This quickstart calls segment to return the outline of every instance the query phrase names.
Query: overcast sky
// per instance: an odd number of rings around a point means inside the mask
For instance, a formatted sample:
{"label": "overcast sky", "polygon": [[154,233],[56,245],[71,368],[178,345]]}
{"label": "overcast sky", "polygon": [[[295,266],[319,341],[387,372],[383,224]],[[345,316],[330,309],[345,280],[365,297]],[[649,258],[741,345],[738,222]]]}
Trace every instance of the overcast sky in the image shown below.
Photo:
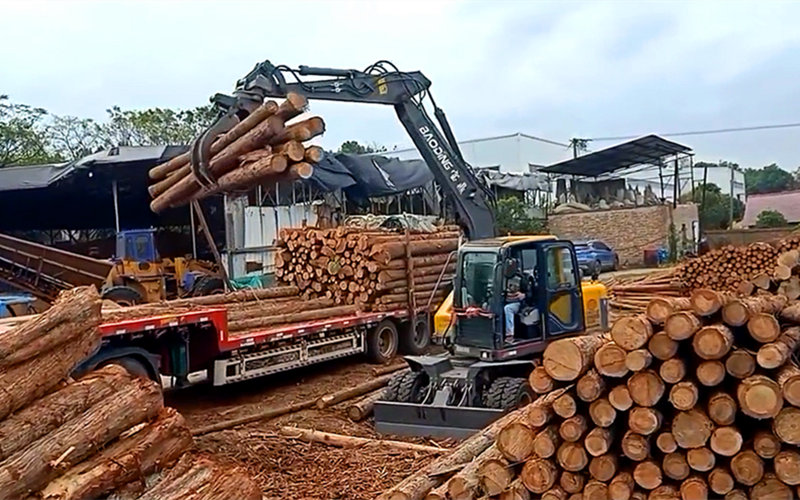
{"label": "overcast sky", "polygon": [[[543,2],[521,1],[464,2],[426,1],[339,2],[131,1],[0,1],[0,94],[9,94],[13,101],[44,107],[53,113],[104,118],[106,108],[191,107],[204,104],[214,92],[230,92],[236,80],[263,59],[292,66],[307,65],[361,69],[379,59],[391,60],[404,70],[421,70],[433,81],[432,92],[450,120],[459,140],[522,132],[566,143],[572,137],[592,138],[800,122],[800,2]],[[700,160],[728,159],[749,167],[775,162],[792,171],[800,164],[800,127],[780,130],[674,138],[694,148]],[[411,145],[390,107],[316,102],[311,109],[324,117],[329,127],[322,144],[333,149],[347,138],[401,148]],[[614,142],[593,142],[592,149],[607,147]]]}

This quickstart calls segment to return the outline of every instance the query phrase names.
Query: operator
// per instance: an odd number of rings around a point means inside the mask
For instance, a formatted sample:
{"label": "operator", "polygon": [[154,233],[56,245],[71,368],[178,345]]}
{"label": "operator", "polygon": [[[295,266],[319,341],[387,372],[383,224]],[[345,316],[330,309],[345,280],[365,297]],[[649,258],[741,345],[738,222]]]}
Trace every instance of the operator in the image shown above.
{"label": "operator", "polygon": [[514,339],[515,317],[519,312],[525,295],[521,290],[521,276],[515,276],[508,279],[506,291],[506,303],[504,307],[505,321],[505,343],[513,343]]}

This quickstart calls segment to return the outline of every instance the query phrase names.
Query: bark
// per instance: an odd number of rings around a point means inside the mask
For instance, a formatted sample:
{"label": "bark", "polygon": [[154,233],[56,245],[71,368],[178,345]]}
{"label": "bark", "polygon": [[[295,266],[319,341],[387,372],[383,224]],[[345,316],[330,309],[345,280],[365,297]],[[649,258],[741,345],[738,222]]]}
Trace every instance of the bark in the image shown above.
{"label": "bark", "polygon": [[480,492],[480,479],[478,475],[478,471],[482,463],[486,460],[502,456],[495,446],[490,446],[445,483],[444,487],[450,499],[464,499],[477,498]]}
{"label": "bark", "polygon": [[691,309],[691,302],[689,298],[683,297],[654,297],[648,304],[645,313],[648,319],[655,325],[663,325],[669,316],[676,312]]}
{"label": "bark", "polygon": [[0,422],[0,462],[76,417],[103,399],[116,392],[117,388],[130,378],[128,372],[119,365],[108,365],[34,402]]}
{"label": "bark", "polygon": [[609,377],[623,377],[629,373],[625,363],[627,353],[624,349],[613,342],[609,342],[598,349],[595,354],[594,359],[594,365],[598,372],[603,375]]}
{"label": "bark", "polygon": [[686,363],[682,358],[675,358],[669,359],[663,362],[659,368],[659,376],[663,379],[665,383],[671,384],[675,384],[681,381],[686,375],[687,370]]}
{"label": "bark", "polygon": [[732,490],[726,494],[724,500],[748,500],[748,496],[743,489],[736,489]]}
{"label": "bark", "polygon": [[46,394],[70,373],[75,366],[96,350],[100,342],[100,337],[96,326],[88,326],[70,343],[49,351],[25,362],[17,364],[0,371],[0,387],[4,388],[0,393],[0,419],[21,408]]}
{"label": "bark", "polygon": [[625,362],[627,367],[630,371],[637,372],[647,369],[651,365],[653,358],[652,353],[646,349],[637,349],[627,353]]}
{"label": "bark", "polygon": [[445,453],[451,450],[435,446],[431,446],[401,441],[397,441],[356,437],[291,426],[285,426],[280,428],[280,434],[285,437],[309,443],[320,443],[342,448],[359,448],[365,446],[371,446],[399,450],[413,451],[427,453]]}
{"label": "bark", "polygon": [[557,451],[557,459],[559,464],[564,470],[572,472],[578,472],[586,468],[588,464],[588,457],[584,448],[581,443],[563,442]]}
{"label": "bark", "polygon": [[777,319],[774,315],[765,313],[759,313],[751,317],[747,324],[747,328],[752,338],[761,343],[766,343],[775,341],[781,335],[781,328]]}
{"label": "bark", "polygon": [[800,409],[793,407],[788,407],[781,410],[779,414],[774,418],[772,426],[774,434],[784,443],[797,446],[800,445],[800,419]]}
{"label": "bark", "polygon": [[690,299],[694,313],[702,317],[708,317],[718,312],[735,297],[729,294],[708,289],[697,289],[692,292]]}
{"label": "bark", "polygon": [[527,489],[533,493],[540,494],[548,490],[554,486],[558,476],[558,471],[555,465],[550,460],[535,458],[525,463],[520,473],[520,479]]}
{"label": "bark", "polygon": [[713,387],[718,385],[724,380],[726,372],[725,366],[722,362],[715,360],[704,361],[699,364],[696,369],[696,379],[703,385],[709,387]]}
{"label": "bark", "polygon": [[643,435],[648,436],[656,432],[660,427],[662,423],[663,417],[659,411],[652,408],[642,407],[634,407],[629,413],[628,425],[630,429],[636,433]]}
{"label": "bark", "polygon": [[653,334],[653,326],[644,314],[635,316],[629,316],[621,318],[614,323],[611,330],[611,337],[615,343],[624,349],[630,351],[644,347],[649,339]]}
{"label": "bark", "polygon": [[[455,272],[455,264],[443,265],[438,264],[424,267],[415,267],[413,273],[415,280],[420,277],[429,276],[436,276],[437,278],[442,275],[444,276],[451,275]],[[384,285],[397,280],[407,280],[408,276],[408,271],[404,269],[391,269],[378,272],[377,282]]]}
{"label": "bark", "polygon": [[755,433],[752,444],[754,452],[764,459],[773,459],[781,450],[781,440],[769,430],[761,430]]}
{"label": "bark", "polygon": [[[445,239],[438,239],[418,240],[409,242],[409,249],[412,257],[416,257],[425,255],[449,253],[458,249],[459,243],[459,238],[449,238]],[[373,246],[370,252],[370,256],[375,261],[386,265],[393,259],[398,259],[406,257],[405,241],[394,241],[392,242],[379,243]]]}
{"label": "bark", "polygon": [[686,311],[671,314],[665,322],[664,331],[668,336],[674,340],[678,341],[687,339],[693,336],[702,326],[702,320],[692,312]]}
{"label": "bark", "polygon": [[715,360],[723,358],[732,348],[734,339],[732,331],[727,326],[716,324],[718,325],[711,325],[701,328],[695,335],[692,342],[693,349],[698,356],[706,360]]}
{"label": "bark", "polygon": [[154,421],[140,428],[134,428],[135,433],[123,437],[100,453],[70,469],[61,476],[49,483],[39,494],[45,500],[88,500],[99,497],[112,491],[128,482],[153,473],[158,468],[163,468],[175,461],[193,444],[191,435],[182,416],[172,408],[163,408]]}
{"label": "bark", "polygon": [[776,379],[781,389],[784,399],[790,404],[794,406],[800,407],[800,369],[793,363],[786,363],[778,373]]}
{"label": "bark", "polygon": [[664,332],[658,332],[651,337],[648,343],[648,349],[653,355],[656,358],[663,361],[673,358],[677,354],[679,343],[671,338]]}
{"label": "bark", "polygon": [[780,337],[776,341],[761,346],[757,354],[757,362],[760,367],[767,369],[773,369],[778,368],[787,362],[793,354],[800,343],[800,327],[791,327],[784,330]]}
{"label": "bark", "polygon": [[722,426],[716,428],[712,433],[710,440],[710,446],[713,452],[719,455],[727,457],[733,456],[741,450],[743,443],[743,439],[741,433],[736,427],[730,426]]}
{"label": "bark", "polygon": [[591,402],[600,397],[605,390],[605,381],[599,372],[595,369],[590,369],[579,379],[576,385],[575,392],[582,401],[587,402]]}
{"label": "bark", "polygon": [[696,405],[699,398],[699,390],[696,384],[691,381],[684,381],[674,385],[670,390],[669,400],[673,407],[678,410],[683,411],[691,409]]}
{"label": "bark", "polygon": [[800,296],[800,277],[796,276],[791,276],[788,280],[781,283],[778,290],[778,293],[783,296],[792,301],[797,300]]}
{"label": "bark", "polygon": [[800,302],[795,302],[782,310],[780,314],[781,318],[785,320],[796,324],[800,324]]}
{"label": "bark", "polygon": [[626,384],[621,384],[614,387],[609,391],[608,398],[610,404],[618,411],[626,411],[632,407],[633,402]]}
{"label": "bark", "polygon": [[617,472],[618,468],[616,455],[610,453],[591,458],[589,466],[589,471],[591,476],[598,481],[607,482],[611,480]]}
{"label": "bark", "polygon": [[274,154],[246,164],[219,177],[213,185],[199,189],[191,195],[191,200],[201,200],[218,193],[229,193],[237,191],[246,191],[257,185],[282,174],[288,168],[288,162],[285,156],[280,154]]}
{"label": "bark", "polygon": [[556,423],[548,426],[540,431],[536,436],[533,443],[533,453],[540,458],[550,458],[556,453],[561,441],[558,431],[559,427]]}
{"label": "bark", "polygon": [[[448,253],[439,253],[441,254],[425,255],[417,257],[412,257],[411,262],[414,268],[450,264],[455,263],[455,256]],[[418,235],[409,235],[410,240],[425,239],[446,239],[459,238],[458,233],[426,233]],[[392,259],[388,264],[382,265],[375,263],[374,271],[390,269],[407,269],[406,258]]]}
{"label": "bark", "polygon": [[720,467],[715,467],[708,475],[708,481],[709,489],[714,493],[718,495],[724,495],[734,489],[735,481],[732,475],[726,468]]}
{"label": "bark", "polygon": [[743,379],[748,377],[754,373],[756,368],[756,361],[753,355],[747,351],[742,349],[736,349],[727,356],[725,363],[725,367],[728,374],[738,379]]}
{"label": "bark", "polygon": [[482,492],[488,496],[496,496],[510,486],[516,475],[514,470],[508,461],[498,456],[494,456],[480,459],[477,472]]}
{"label": "bark", "polygon": [[783,397],[779,386],[774,380],[762,375],[754,375],[739,382],[737,389],[737,400],[742,413],[753,418],[759,419],[772,418],[776,417],[781,410],[783,405]]}
{"label": "bark", "polygon": [[329,394],[322,396],[317,401],[315,406],[319,409],[323,409],[334,405],[346,400],[363,395],[387,385],[391,379],[398,374],[391,373],[380,377],[374,378],[358,385]]}
{"label": "bark", "polygon": [[608,453],[611,447],[613,440],[613,434],[610,429],[597,427],[591,430],[586,436],[584,440],[584,445],[587,451],[591,456],[596,457]]}
{"label": "bark", "polygon": [[379,400],[383,395],[384,389],[382,388],[369,393],[362,399],[348,406],[346,411],[349,419],[355,422],[359,422],[369,417],[373,412],[375,402]]}
{"label": "bark", "polygon": [[228,306],[228,321],[233,322],[269,316],[292,314],[307,311],[318,310],[334,306],[334,300],[327,298],[322,298],[303,301],[298,300],[286,302],[272,303],[271,302],[265,303],[254,301],[246,303],[247,307],[236,307]]}
{"label": "bark", "polygon": [[708,415],[715,424],[723,426],[734,424],[738,408],[735,400],[729,393],[722,391],[716,391],[709,396],[708,405]]}
{"label": "bark", "polygon": [[97,449],[117,437],[125,430],[143,421],[154,417],[163,406],[160,388],[153,381],[136,378],[119,388],[117,393],[107,397],[83,413],[36,442],[12,455],[0,465],[0,499],[15,499],[28,492],[38,490],[60,474],[58,469],[53,466],[54,462],[67,466],[78,463],[95,453]]}
{"label": "bark", "polygon": [[499,500],[531,500],[530,492],[526,488],[519,477],[510,484],[508,488],[499,495]]}
{"label": "bark", "polygon": [[705,413],[697,409],[693,409],[686,411],[678,412],[674,417],[671,424],[671,431],[679,447],[686,449],[698,448],[704,446],[710,438],[713,427],[712,421],[707,417]]}
{"label": "bark", "polygon": [[623,437],[621,444],[621,450],[626,457],[634,461],[643,461],[650,455],[650,444],[647,437],[628,430]]}
{"label": "bark", "polygon": [[627,381],[627,386],[634,404],[647,407],[653,406],[658,403],[665,393],[665,385],[663,381],[656,372],[649,370],[634,373]]}
{"label": "bark", "polygon": [[787,298],[779,295],[763,295],[761,296],[751,297],[735,299],[728,303],[722,310],[722,318],[725,323],[731,326],[735,327],[744,326],[753,315],[761,313],[775,314],[781,311],[787,305]]}
{"label": "bark", "polygon": [[664,456],[662,463],[662,467],[665,475],[671,479],[676,480],[682,480],[690,476],[691,470],[684,454],[680,452],[672,452]]}
{"label": "bark", "polygon": [[599,348],[609,340],[606,336],[579,336],[570,338],[557,340],[549,344],[543,353],[543,365],[550,376],[554,379],[560,381],[572,381],[577,379],[590,368],[593,363],[594,355]]}
{"label": "bark", "polygon": [[633,477],[636,483],[642,488],[647,490],[651,490],[661,485],[663,478],[661,469],[656,462],[647,459],[646,461],[640,462],[635,466],[633,473]]}
{"label": "bark", "polygon": [[355,305],[346,305],[309,311],[248,319],[229,322],[229,330],[232,332],[238,332],[258,328],[263,328],[278,325],[325,319],[340,316],[344,316],[356,314],[359,308]]}
{"label": "bark", "polygon": [[686,452],[687,461],[692,469],[701,472],[706,472],[712,470],[716,463],[716,457],[710,449],[706,447],[699,447],[691,449]]}
{"label": "bark", "polygon": [[752,486],[759,482],[762,478],[764,473],[764,461],[756,454],[751,450],[744,450],[739,453],[731,460],[730,465],[731,470],[737,482],[747,486]]}
{"label": "bark", "polygon": [[595,425],[603,428],[610,427],[616,419],[617,413],[616,409],[611,404],[607,398],[601,398],[592,402],[589,407],[589,415]]}

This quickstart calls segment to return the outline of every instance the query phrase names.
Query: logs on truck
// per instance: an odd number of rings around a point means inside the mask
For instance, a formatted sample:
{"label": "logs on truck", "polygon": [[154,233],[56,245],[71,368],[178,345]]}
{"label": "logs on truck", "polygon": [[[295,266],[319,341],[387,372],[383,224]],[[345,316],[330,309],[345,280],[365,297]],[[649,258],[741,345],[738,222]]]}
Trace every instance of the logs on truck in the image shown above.
{"label": "logs on truck", "polygon": [[[790,300],[776,291],[747,297],[708,289],[695,289],[690,297],[670,299],[665,319],[641,313],[618,319],[609,334],[560,339],[547,346],[531,384],[552,388],[533,403],[502,418],[427,469],[415,473],[383,495],[382,499],[431,500],[471,498],[587,500],[670,499],[753,499],[788,500],[800,497],[800,372],[795,355],[800,345],[800,302]],[[436,463],[447,470],[436,475]],[[661,311],[666,304],[656,302],[655,309]]]}
{"label": "logs on truck", "polygon": [[245,192],[259,185],[272,185],[276,182],[311,178],[315,165],[322,159],[323,151],[318,146],[306,145],[307,141],[324,133],[325,125],[320,117],[298,118],[308,107],[307,99],[299,94],[289,93],[284,101],[279,104],[271,100],[265,102],[230,130],[216,138],[211,146],[207,175],[197,175],[190,164],[191,153],[187,152],[149,170],[149,177],[154,183],[148,188],[152,198],[151,209],[156,213],[219,193]]}
{"label": "logs on truck", "polygon": [[181,415],[173,409],[164,407],[161,389],[155,382],[133,376],[119,365],[109,364],[74,380],[69,376],[75,366],[98,348],[100,343],[101,299],[94,287],[81,287],[62,292],[49,310],[6,331],[0,337],[0,463],[0,500],[91,500],[124,490],[127,498],[157,498],[163,500],[178,500],[193,492],[193,498],[210,500],[235,499],[259,500],[261,490],[239,469],[218,465],[212,458],[187,453],[193,446],[192,436]]}

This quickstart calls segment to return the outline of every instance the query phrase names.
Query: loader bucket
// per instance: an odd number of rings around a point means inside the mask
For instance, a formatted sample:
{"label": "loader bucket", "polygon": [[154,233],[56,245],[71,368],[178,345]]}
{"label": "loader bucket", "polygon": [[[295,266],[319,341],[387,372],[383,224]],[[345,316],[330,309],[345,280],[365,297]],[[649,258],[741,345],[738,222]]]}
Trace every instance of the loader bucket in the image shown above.
{"label": "loader bucket", "polygon": [[505,410],[471,407],[441,406],[382,401],[377,401],[374,406],[375,429],[382,434],[416,436],[465,438],[482,429],[504,414]]}

